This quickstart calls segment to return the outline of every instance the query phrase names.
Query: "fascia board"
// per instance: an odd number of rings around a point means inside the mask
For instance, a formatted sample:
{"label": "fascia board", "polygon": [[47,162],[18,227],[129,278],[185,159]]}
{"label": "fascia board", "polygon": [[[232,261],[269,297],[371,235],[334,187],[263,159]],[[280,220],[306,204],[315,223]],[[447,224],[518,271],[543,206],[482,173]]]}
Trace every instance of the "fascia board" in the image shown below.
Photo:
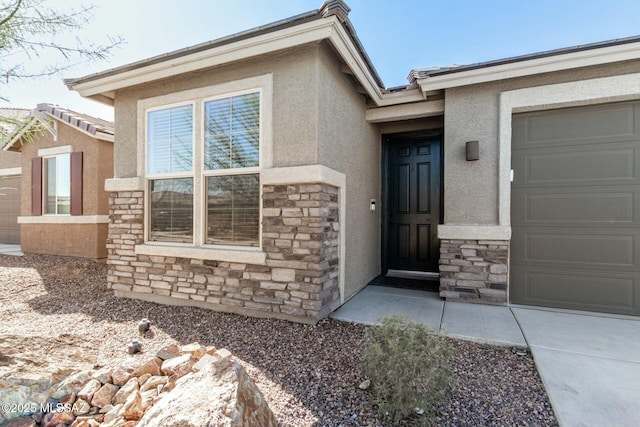
{"label": "fascia board", "polygon": [[420,79],[417,82],[423,92],[470,85],[531,75],[589,66],[606,64],[620,61],[640,59],[640,42],[620,45],[610,46],[605,48],[588,50],[523,61],[476,69]]}
{"label": "fascia board", "polygon": [[309,43],[318,42],[329,39],[341,57],[353,71],[355,76],[378,106],[383,102],[382,93],[368,67],[344,28],[336,17],[330,17],[233,43],[134,70],[119,73],[83,83],[69,86],[84,97],[101,97],[100,101],[105,102],[105,97],[113,96],[114,92],[119,89],[198,70],[254,57]]}
{"label": "fascia board", "polygon": [[333,18],[334,24],[331,39],[333,45],[347,65],[352,70],[354,75],[367,93],[378,106],[382,101],[382,90],[378,86],[368,67],[344,28],[334,16]]}
{"label": "fascia board", "polygon": [[97,95],[104,95],[119,89],[198,70],[258,56],[308,43],[317,42],[331,37],[338,19],[324,19],[306,23],[301,25],[210,49],[137,69],[115,74],[87,82],[71,85],[71,89],[77,91],[84,97],[89,97]]}
{"label": "fascia board", "polygon": [[425,101],[407,104],[409,103],[367,109],[366,114],[366,121],[369,123],[380,123],[436,116],[444,114],[444,100],[435,100],[431,101]]}

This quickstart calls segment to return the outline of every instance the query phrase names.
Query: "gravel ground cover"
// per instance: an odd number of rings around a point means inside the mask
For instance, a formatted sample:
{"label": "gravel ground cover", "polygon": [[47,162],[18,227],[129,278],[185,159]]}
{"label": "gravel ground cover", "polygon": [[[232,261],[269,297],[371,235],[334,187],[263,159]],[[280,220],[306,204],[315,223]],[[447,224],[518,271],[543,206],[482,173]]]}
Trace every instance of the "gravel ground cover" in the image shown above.
{"label": "gravel ground cover", "polygon": [[[145,316],[153,321],[152,332],[143,338],[144,354],[151,354],[169,343],[187,344],[193,342],[229,349],[241,361],[264,395],[282,426],[383,426],[367,400],[367,392],[357,388],[362,380],[359,367],[364,327],[330,320],[315,326],[303,325],[277,320],[251,318],[189,307],[173,307],[133,300],[115,298],[106,287],[106,265],[78,259],[30,255],[14,257],[0,255],[0,376],[65,367],[82,369],[118,364],[129,358],[126,343],[140,338],[137,328],[138,321]],[[438,410],[437,426],[553,426],[557,423],[530,354],[518,355],[508,349],[455,340],[451,340],[456,352],[450,364],[458,379],[458,385],[447,403]]]}

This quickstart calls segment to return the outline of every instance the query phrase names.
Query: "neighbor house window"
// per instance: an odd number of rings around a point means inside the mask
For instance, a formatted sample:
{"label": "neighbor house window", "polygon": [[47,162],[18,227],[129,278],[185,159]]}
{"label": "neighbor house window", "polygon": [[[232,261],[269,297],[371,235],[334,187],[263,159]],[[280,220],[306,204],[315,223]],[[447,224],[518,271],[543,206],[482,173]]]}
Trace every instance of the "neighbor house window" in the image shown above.
{"label": "neighbor house window", "polygon": [[[260,92],[252,91],[231,96],[203,99],[193,103],[171,107],[148,110],[146,114],[147,128],[147,174],[149,189],[149,241],[241,246],[259,246],[260,196]],[[194,231],[193,223],[201,224],[201,228]],[[194,134],[194,129],[200,129],[197,138]]]}
{"label": "neighbor house window", "polygon": [[150,179],[149,183],[150,203],[149,240],[156,241],[189,243],[193,241],[193,104],[171,107],[147,112],[147,175]]}
{"label": "neighbor house window", "polygon": [[63,154],[53,157],[47,157],[43,159],[43,186],[44,208],[44,214],[70,214],[71,202],[71,175],[70,154]]}

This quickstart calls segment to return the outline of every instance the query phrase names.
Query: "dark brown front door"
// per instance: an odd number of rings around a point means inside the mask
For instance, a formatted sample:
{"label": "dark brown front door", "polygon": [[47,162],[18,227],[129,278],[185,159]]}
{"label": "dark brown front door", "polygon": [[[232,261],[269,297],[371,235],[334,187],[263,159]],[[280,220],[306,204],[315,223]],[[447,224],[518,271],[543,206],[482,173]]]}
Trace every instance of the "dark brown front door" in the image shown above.
{"label": "dark brown front door", "polygon": [[386,227],[385,231],[386,245],[386,269],[427,272],[438,272],[439,242],[437,238],[437,226],[440,222],[441,202],[441,157],[440,153],[441,137],[399,135],[385,137],[386,147],[387,176],[386,195]]}

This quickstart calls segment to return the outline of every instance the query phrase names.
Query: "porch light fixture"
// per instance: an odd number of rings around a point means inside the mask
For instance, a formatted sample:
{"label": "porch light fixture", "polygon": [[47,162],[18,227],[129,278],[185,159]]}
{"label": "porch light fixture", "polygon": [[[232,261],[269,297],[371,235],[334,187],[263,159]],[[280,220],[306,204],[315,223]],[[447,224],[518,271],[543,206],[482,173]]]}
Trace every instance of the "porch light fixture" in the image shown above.
{"label": "porch light fixture", "polygon": [[470,141],[466,142],[466,160],[469,161],[475,161],[479,160],[479,141],[475,140],[476,141]]}

